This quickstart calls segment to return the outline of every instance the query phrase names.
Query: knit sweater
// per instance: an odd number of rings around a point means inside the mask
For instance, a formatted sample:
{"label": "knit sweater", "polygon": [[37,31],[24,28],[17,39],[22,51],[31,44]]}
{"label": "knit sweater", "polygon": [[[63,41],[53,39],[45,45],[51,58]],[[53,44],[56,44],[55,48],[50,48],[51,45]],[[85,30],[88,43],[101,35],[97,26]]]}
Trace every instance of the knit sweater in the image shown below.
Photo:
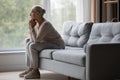
{"label": "knit sweater", "polygon": [[55,44],[59,46],[64,45],[64,42],[60,35],[55,29],[50,22],[46,21],[44,21],[41,25],[40,27],[35,26],[34,28],[30,28],[30,32],[31,40],[34,42],[46,42]]}

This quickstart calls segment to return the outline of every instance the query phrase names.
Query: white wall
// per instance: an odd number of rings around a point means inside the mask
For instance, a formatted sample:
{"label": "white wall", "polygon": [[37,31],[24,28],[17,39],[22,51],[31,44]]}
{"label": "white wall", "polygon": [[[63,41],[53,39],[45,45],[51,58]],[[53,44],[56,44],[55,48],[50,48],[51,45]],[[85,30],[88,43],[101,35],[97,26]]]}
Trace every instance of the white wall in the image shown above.
{"label": "white wall", "polygon": [[79,22],[83,22],[84,15],[83,12],[84,8],[83,3],[84,0],[77,0],[76,7],[76,21]]}
{"label": "white wall", "polygon": [[76,21],[79,22],[91,21],[91,7],[92,9],[91,4],[91,0],[77,0],[76,7]]}
{"label": "white wall", "polygon": [[0,52],[0,72],[5,71],[11,71],[22,70],[26,68],[25,59],[25,52],[23,51],[17,51],[13,52]]}
{"label": "white wall", "polygon": [[83,0],[83,5],[84,3],[83,7],[84,6],[83,8],[84,10],[83,9],[84,13],[83,11],[84,16],[84,20],[82,21],[91,21],[91,0]]}

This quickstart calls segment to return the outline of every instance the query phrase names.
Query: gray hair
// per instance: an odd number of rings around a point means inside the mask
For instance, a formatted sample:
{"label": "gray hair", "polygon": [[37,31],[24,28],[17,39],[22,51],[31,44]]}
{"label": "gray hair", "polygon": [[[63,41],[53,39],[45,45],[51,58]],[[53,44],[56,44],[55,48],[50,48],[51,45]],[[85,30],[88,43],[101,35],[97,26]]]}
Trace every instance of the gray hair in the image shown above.
{"label": "gray hair", "polygon": [[38,5],[36,5],[32,7],[32,10],[34,10],[40,13],[41,14],[42,12],[42,15],[45,14],[46,10],[45,12],[45,9],[44,9]]}

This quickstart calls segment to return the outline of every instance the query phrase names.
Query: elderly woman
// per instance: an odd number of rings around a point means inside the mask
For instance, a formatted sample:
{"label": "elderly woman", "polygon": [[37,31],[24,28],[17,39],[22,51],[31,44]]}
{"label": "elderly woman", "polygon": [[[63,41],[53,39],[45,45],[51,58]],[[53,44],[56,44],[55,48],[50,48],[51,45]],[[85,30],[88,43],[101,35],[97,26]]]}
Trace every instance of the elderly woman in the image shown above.
{"label": "elderly woman", "polygon": [[44,13],[45,15],[45,10],[43,9],[39,6],[34,6],[31,11],[30,14],[31,19],[29,20],[29,24],[30,36],[31,36],[30,40],[27,44],[26,48],[26,52],[27,56],[26,57],[28,69],[23,72],[24,73],[19,74],[20,77],[24,77],[26,79],[33,79],[40,78],[39,65],[39,59],[38,61],[39,53],[42,51],[40,50],[47,49],[64,49],[65,45],[64,47],[64,43],[61,37],[57,31],[55,29],[52,24],[43,17]]}

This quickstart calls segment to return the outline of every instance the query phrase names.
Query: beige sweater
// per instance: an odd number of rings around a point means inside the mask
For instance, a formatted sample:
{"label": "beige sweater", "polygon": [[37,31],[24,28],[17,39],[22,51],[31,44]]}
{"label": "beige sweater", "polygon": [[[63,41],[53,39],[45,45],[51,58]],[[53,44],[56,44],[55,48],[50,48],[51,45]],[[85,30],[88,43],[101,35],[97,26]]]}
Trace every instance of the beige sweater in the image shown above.
{"label": "beige sweater", "polygon": [[32,29],[31,27],[30,30],[31,40],[34,42],[47,42],[55,44],[59,45],[57,46],[64,45],[64,42],[59,34],[55,29],[50,22],[46,21],[44,21],[39,28],[36,26]]}

